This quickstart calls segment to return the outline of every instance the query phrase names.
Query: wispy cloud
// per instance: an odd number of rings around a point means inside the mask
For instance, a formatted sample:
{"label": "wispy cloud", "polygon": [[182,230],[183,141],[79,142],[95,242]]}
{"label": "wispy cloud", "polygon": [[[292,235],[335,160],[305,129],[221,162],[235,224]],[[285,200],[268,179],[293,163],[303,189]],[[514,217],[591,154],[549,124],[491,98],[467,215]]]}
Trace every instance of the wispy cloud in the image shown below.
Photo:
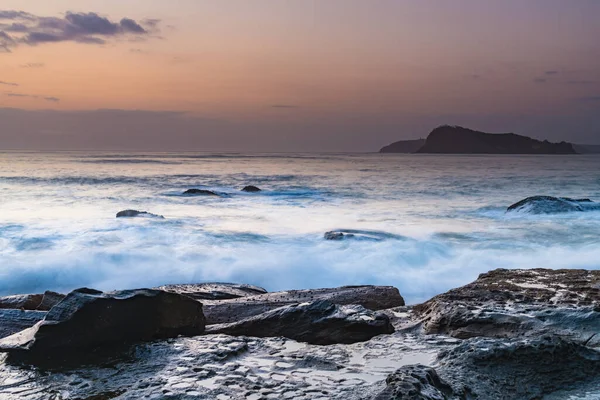
{"label": "wispy cloud", "polygon": [[568,83],[566,84],[575,85],[592,85],[596,84],[596,81],[590,80],[571,80],[566,82]]}
{"label": "wispy cloud", "polygon": [[26,98],[38,99],[51,102],[60,102],[60,98],[59,98],[52,96],[44,96],[27,94],[23,93],[8,92],[4,94],[9,97]]}
{"label": "wispy cloud", "polygon": [[555,70],[547,70],[546,72],[545,70],[545,75],[555,75],[559,74],[559,71]]}
{"label": "wispy cloud", "polygon": [[25,68],[41,68],[45,67],[45,64],[43,63],[25,63],[27,64],[22,64],[18,67]]}
{"label": "wispy cloud", "polygon": [[0,85],[13,86],[19,86],[19,84],[17,83],[12,82],[0,81]]}
{"label": "wispy cloud", "polygon": [[112,38],[122,36],[140,40],[150,37],[159,32],[160,19],[146,19],[138,21],[126,17],[117,21],[113,21],[94,12],[82,13],[67,12],[63,17],[39,16],[22,11],[6,10],[0,10],[0,48],[8,52],[19,45],[28,45],[32,46],[49,43],[69,41],[87,44],[103,44]]}
{"label": "wispy cloud", "polygon": [[282,109],[286,109],[297,108],[300,106],[288,104],[274,104],[276,105],[271,105],[271,108]]}
{"label": "wispy cloud", "polygon": [[536,78],[532,81],[535,83],[542,84],[547,82],[547,79],[545,78]]}

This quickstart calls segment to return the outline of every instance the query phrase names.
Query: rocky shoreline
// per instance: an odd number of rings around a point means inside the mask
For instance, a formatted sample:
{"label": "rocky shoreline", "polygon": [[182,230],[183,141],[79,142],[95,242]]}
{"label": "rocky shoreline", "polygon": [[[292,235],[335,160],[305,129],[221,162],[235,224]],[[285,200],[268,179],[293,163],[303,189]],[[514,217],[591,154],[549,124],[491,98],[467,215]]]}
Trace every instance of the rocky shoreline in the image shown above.
{"label": "rocky shoreline", "polygon": [[257,286],[229,284],[170,285],[157,288],[104,293],[82,288],[65,295],[51,292],[0,298],[0,381],[0,398],[5,399],[254,399],[416,399],[435,400],[508,399],[592,399],[600,390],[600,271],[531,269],[527,270],[500,270],[482,274],[476,281],[433,298],[423,304],[407,306],[397,289],[390,287],[362,286],[269,293]]}

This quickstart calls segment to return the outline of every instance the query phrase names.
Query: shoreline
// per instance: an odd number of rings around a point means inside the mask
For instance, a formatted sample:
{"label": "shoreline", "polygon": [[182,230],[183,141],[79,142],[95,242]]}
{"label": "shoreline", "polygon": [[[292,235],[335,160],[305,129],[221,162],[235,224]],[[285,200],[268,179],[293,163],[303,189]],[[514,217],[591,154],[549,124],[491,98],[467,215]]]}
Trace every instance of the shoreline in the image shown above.
{"label": "shoreline", "polygon": [[[529,398],[583,393],[597,383],[600,370],[600,340],[595,334],[600,326],[600,271],[531,269],[527,270],[499,270],[484,273],[474,282],[434,297],[423,304],[408,306],[394,287],[355,286],[327,289],[268,293],[255,286],[230,284],[170,285],[155,291],[201,303],[206,320],[206,333],[147,341],[132,340],[126,350],[119,350],[108,357],[127,371],[113,383],[96,380],[107,373],[105,358],[91,362],[86,349],[86,363],[63,364],[56,356],[39,363],[29,356],[36,348],[6,350],[4,338],[0,343],[9,354],[0,357],[0,375],[18,379],[32,364],[48,374],[17,384],[14,388],[30,394],[21,398],[36,399],[36,389],[57,390],[66,387],[71,395],[90,391],[117,399],[136,398],[159,393],[163,396],[180,398],[265,399],[269,398],[425,399],[425,393],[439,393],[442,399],[462,399],[466,393],[485,395],[488,399]],[[361,337],[353,343],[344,344],[351,326],[360,325]],[[333,341],[325,345],[310,343],[318,332],[327,332]],[[11,400],[22,397],[9,394],[13,389],[0,377],[0,394]],[[372,321],[390,321],[393,332],[378,332]],[[68,344],[53,348],[62,356],[77,349]],[[69,384],[64,371],[79,378],[82,386]],[[165,377],[144,373],[150,366],[164,372]],[[11,313],[42,313],[15,308]],[[93,296],[110,297],[115,295],[92,291]],[[115,348],[106,342],[99,349]],[[288,313],[296,313],[293,319],[285,319]],[[3,309],[2,319],[12,314]],[[341,320],[343,324],[341,330],[335,327]]]}

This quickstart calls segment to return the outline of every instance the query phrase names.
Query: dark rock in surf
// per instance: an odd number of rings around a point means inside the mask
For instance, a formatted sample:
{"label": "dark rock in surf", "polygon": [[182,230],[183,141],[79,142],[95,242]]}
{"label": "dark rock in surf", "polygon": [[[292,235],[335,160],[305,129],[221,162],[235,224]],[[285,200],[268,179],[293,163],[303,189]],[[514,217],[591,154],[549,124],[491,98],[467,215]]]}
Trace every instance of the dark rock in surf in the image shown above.
{"label": "dark rock in surf", "polygon": [[345,234],[341,232],[331,231],[324,233],[324,238],[327,240],[343,240],[347,238],[350,238],[354,236],[353,234]]}
{"label": "dark rock in surf", "polygon": [[212,300],[221,300],[238,298],[251,296],[268,293],[264,288],[256,286],[244,284],[222,283],[201,283],[199,284],[178,284],[161,286],[156,289],[179,294],[181,294],[195,299]]}
{"label": "dark rock in surf", "polygon": [[202,304],[186,296],[150,289],[129,290],[105,293],[86,288],[73,291],[47,313],[44,319],[32,327],[0,340],[0,351],[27,351],[31,354],[44,356],[58,350],[61,354],[83,352],[87,349],[107,345],[176,337],[180,335],[189,336],[198,335],[204,332],[205,320],[202,310]]}
{"label": "dark rock in surf", "polygon": [[260,192],[261,190],[261,189],[257,187],[252,185],[248,185],[243,188],[242,191],[247,192]]}
{"label": "dark rock in surf", "polygon": [[324,239],[327,240],[337,241],[350,239],[362,241],[381,241],[390,239],[403,240],[407,240],[407,238],[402,236],[380,231],[361,230],[351,229],[343,229],[339,230],[328,231],[324,235]]}
{"label": "dark rock in surf", "polygon": [[339,305],[357,304],[371,310],[382,310],[405,305],[405,303],[397,288],[389,286],[367,286],[348,286],[336,288],[300,290],[294,290],[279,292],[275,292],[227,300],[213,301],[207,300],[203,302],[207,325],[236,322],[283,306],[323,300]]}
{"label": "dark rock in surf", "polygon": [[211,325],[207,327],[207,333],[219,333],[237,336],[272,337],[284,337],[303,342],[322,345],[341,343],[347,344],[366,341],[377,335],[393,333],[394,329],[387,315],[368,310],[361,306],[355,305],[338,306],[327,301],[316,301],[316,302],[285,306],[229,324]]}
{"label": "dark rock in surf", "polygon": [[389,375],[386,380],[386,389],[372,399],[374,400],[444,400],[454,398],[455,393],[450,385],[441,379],[433,368],[419,364],[407,365],[402,367],[392,374]]}
{"label": "dark rock in surf", "polygon": [[547,214],[571,212],[577,212],[593,210],[600,210],[600,203],[596,203],[588,199],[575,199],[563,197],[541,196],[532,196],[513,204],[507,208],[507,211],[512,211],[525,212],[533,214]]}
{"label": "dark rock in surf", "polygon": [[63,299],[66,296],[55,292],[47,291],[42,294],[29,294],[0,297],[0,309],[15,309],[32,310],[47,311]]}
{"label": "dark rock in surf", "polygon": [[43,311],[33,311],[17,309],[0,309],[0,339],[14,334],[24,330],[33,326],[44,318],[47,313]]}
{"label": "dark rock in surf", "polygon": [[198,189],[192,188],[194,189],[189,189],[184,192],[183,195],[200,196],[215,196],[220,197],[220,195],[210,190]]}
{"label": "dark rock in surf", "polygon": [[153,214],[145,211],[141,211],[128,209],[129,210],[124,210],[117,213],[116,216],[118,218],[122,218],[143,217],[148,217],[159,218],[163,219],[164,217],[165,216]]}

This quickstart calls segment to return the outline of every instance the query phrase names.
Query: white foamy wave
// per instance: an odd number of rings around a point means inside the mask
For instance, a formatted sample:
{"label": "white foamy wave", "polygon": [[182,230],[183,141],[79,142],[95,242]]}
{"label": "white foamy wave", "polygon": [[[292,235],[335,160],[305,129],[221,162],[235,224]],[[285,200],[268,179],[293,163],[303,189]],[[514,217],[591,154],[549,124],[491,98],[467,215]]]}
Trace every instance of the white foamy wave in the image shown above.
{"label": "white foamy wave", "polygon": [[420,302],[449,289],[471,282],[481,273],[497,268],[600,268],[600,247],[592,245],[571,248],[555,246],[549,248],[533,246],[516,251],[508,246],[492,248],[462,247],[438,239],[420,240],[388,240],[380,242],[347,241],[339,242],[324,241],[319,235],[296,237],[258,235],[250,233],[237,233],[188,237],[183,233],[169,235],[166,231],[158,235],[150,225],[71,242],[67,247],[60,239],[40,238],[39,245],[29,245],[4,258],[0,276],[0,294],[38,292],[48,289],[63,291],[85,286],[105,290],[159,286],[166,283],[191,283],[209,281],[221,281],[247,283],[263,286],[271,291],[299,288],[331,287],[352,284],[396,285],[409,303]]}

